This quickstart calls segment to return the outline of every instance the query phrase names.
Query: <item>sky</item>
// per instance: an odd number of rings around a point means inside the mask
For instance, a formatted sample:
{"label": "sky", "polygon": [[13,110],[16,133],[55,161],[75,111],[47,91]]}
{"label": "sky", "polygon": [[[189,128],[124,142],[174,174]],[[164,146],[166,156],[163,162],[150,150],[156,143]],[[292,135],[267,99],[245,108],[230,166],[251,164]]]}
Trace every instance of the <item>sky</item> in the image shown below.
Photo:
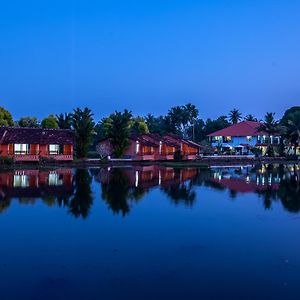
{"label": "sky", "polygon": [[0,18],[0,105],[11,111],[14,117],[35,116],[42,118],[52,113],[68,112],[77,107],[91,107],[97,120],[116,110],[131,109],[135,115],[155,114],[166,114],[170,107],[191,102],[197,106],[202,118],[214,118],[238,107],[244,115],[251,113],[261,118],[268,111],[275,112],[278,119],[287,108],[300,104],[300,1],[296,0],[230,0],[180,0],[90,0],[50,0],[11,0],[1,1]]}

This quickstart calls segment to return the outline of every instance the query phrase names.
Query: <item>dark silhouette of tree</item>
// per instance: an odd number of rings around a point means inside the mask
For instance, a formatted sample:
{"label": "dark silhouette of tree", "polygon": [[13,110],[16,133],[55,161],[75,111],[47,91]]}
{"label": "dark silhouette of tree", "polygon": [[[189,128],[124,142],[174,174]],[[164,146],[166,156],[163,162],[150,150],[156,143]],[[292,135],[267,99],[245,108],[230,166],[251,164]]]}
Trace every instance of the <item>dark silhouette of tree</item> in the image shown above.
{"label": "dark silhouette of tree", "polygon": [[73,196],[69,199],[69,210],[71,214],[77,218],[82,217],[83,219],[87,218],[90,212],[93,202],[93,196],[91,188],[92,177],[88,169],[77,169],[75,172],[73,181],[74,185],[74,192]]}
{"label": "dark silhouette of tree", "polygon": [[258,122],[258,120],[254,115],[250,114],[249,114],[245,116],[244,120],[247,121]]}
{"label": "dark silhouette of tree", "polygon": [[72,123],[72,114],[68,113],[63,113],[56,115],[57,123],[60,129],[71,129]]}
{"label": "dark silhouette of tree", "polygon": [[76,146],[75,150],[76,152],[76,156],[79,158],[83,158],[87,157],[87,155],[89,148],[93,141],[94,130],[94,126],[93,115],[90,109],[86,108],[82,109],[78,108],[73,111],[72,118],[72,126],[75,132],[75,138]]}
{"label": "dark silhouette of tree", "polygon": [[26,116],[28,117],[21,117],[17,123],[18,126],[23,127],[38,128],[40,125],[38,119],[36,117],[32,117]]}
{"label": "dark silhouette of tree", "polygon": [[102,189],[102,199],[105,200],[109,207],[113,212],[117,214],[122,213],[123,217],[130,212],[130,207],[128,201],[130,197],[130,186],[129,179],[120,168],[113,168],[109,175],[109,183],[101,183]]}
{"label": "dark silhouette of tree", "polygon": [[229,115],[228,119],[229,117],[229,121],[233,124],[236,124],[237,123],[242,119],[242,115],[238,109],[234,109],[230,111]]}
{"label": "dark silhouette of tree", "polygon": [[110,117],[105,120],[103,124],[104,128],[104,133],[105,137],[109,138],[111,144],[113,149],[113,154],[117,157],[121,157],[124,153],[124,151],[128,148],[129,144],[129,138],[131,127],[131,121],[132,115],[130,111],[124,109],[124,112],[117,112],[117,111],[110,115]]}

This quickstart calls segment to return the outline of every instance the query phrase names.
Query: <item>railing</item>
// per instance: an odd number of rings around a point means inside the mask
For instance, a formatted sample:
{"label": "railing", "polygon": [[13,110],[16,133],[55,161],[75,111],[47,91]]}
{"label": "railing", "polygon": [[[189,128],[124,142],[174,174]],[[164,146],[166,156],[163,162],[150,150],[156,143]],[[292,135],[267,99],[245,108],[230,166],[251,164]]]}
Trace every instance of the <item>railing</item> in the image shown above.
{"label": "railing", "polygon": [[65,161],[69,160],[73,160],[73,155],[69,154],[51,154],[47,156],[46,157],[51,159]]}
{"label": "railing", "polygon": [[13,157],[14,160],[17,161],[39,161],[39,155],[25,154],[14,154]]}

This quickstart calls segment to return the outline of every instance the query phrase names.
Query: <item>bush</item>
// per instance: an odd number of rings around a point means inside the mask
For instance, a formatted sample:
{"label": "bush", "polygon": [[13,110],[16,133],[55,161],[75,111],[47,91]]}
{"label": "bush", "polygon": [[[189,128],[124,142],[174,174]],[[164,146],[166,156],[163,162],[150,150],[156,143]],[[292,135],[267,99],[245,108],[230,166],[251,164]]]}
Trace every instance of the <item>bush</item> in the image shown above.
{"label": "bush", "polygon": [[0,165],[12,165],[14,161],[13,160],[12,158],[8,157],[0,157]]}
{"label": "bush", "polygon": [[255,156],[256,157],[260,157],[262,154],[262,150],[259,148],[252,148],[251,151]]}
{"label": "bush", "polygon": [[180,151],[179,149],[175,151],[174,156],[174,160],[177,161],[181,161],[183,157],[182,152],[181,154],[181,149]]}

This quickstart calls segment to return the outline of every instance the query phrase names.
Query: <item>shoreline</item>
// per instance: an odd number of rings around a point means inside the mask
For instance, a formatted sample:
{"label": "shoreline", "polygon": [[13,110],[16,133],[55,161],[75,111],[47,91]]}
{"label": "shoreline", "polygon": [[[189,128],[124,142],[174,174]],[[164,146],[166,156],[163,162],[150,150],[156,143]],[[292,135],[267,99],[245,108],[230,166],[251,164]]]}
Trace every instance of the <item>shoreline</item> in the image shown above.
{"label": "shoreline", "polygon": [[209,157],[191,161],[105,161],[105,162],[98,159],[76,160],[68,162],[50,162],[44,163],[19,162],[11,164],[4,164],[0,165],[0,170],[23,169],[35,168],[36,169],[63,168],[73,168],[104,167],[131,166],[146,166],[157,165],[169,167],[180,168],[188,167],[207,168],[214,166],[221,166],[250,165],[271,163],[274,164],[299,164],[300,160],[289,160],[283,157],[271,158],[266,157],[260,158],[245,158],[243,157],[239,158]]}

